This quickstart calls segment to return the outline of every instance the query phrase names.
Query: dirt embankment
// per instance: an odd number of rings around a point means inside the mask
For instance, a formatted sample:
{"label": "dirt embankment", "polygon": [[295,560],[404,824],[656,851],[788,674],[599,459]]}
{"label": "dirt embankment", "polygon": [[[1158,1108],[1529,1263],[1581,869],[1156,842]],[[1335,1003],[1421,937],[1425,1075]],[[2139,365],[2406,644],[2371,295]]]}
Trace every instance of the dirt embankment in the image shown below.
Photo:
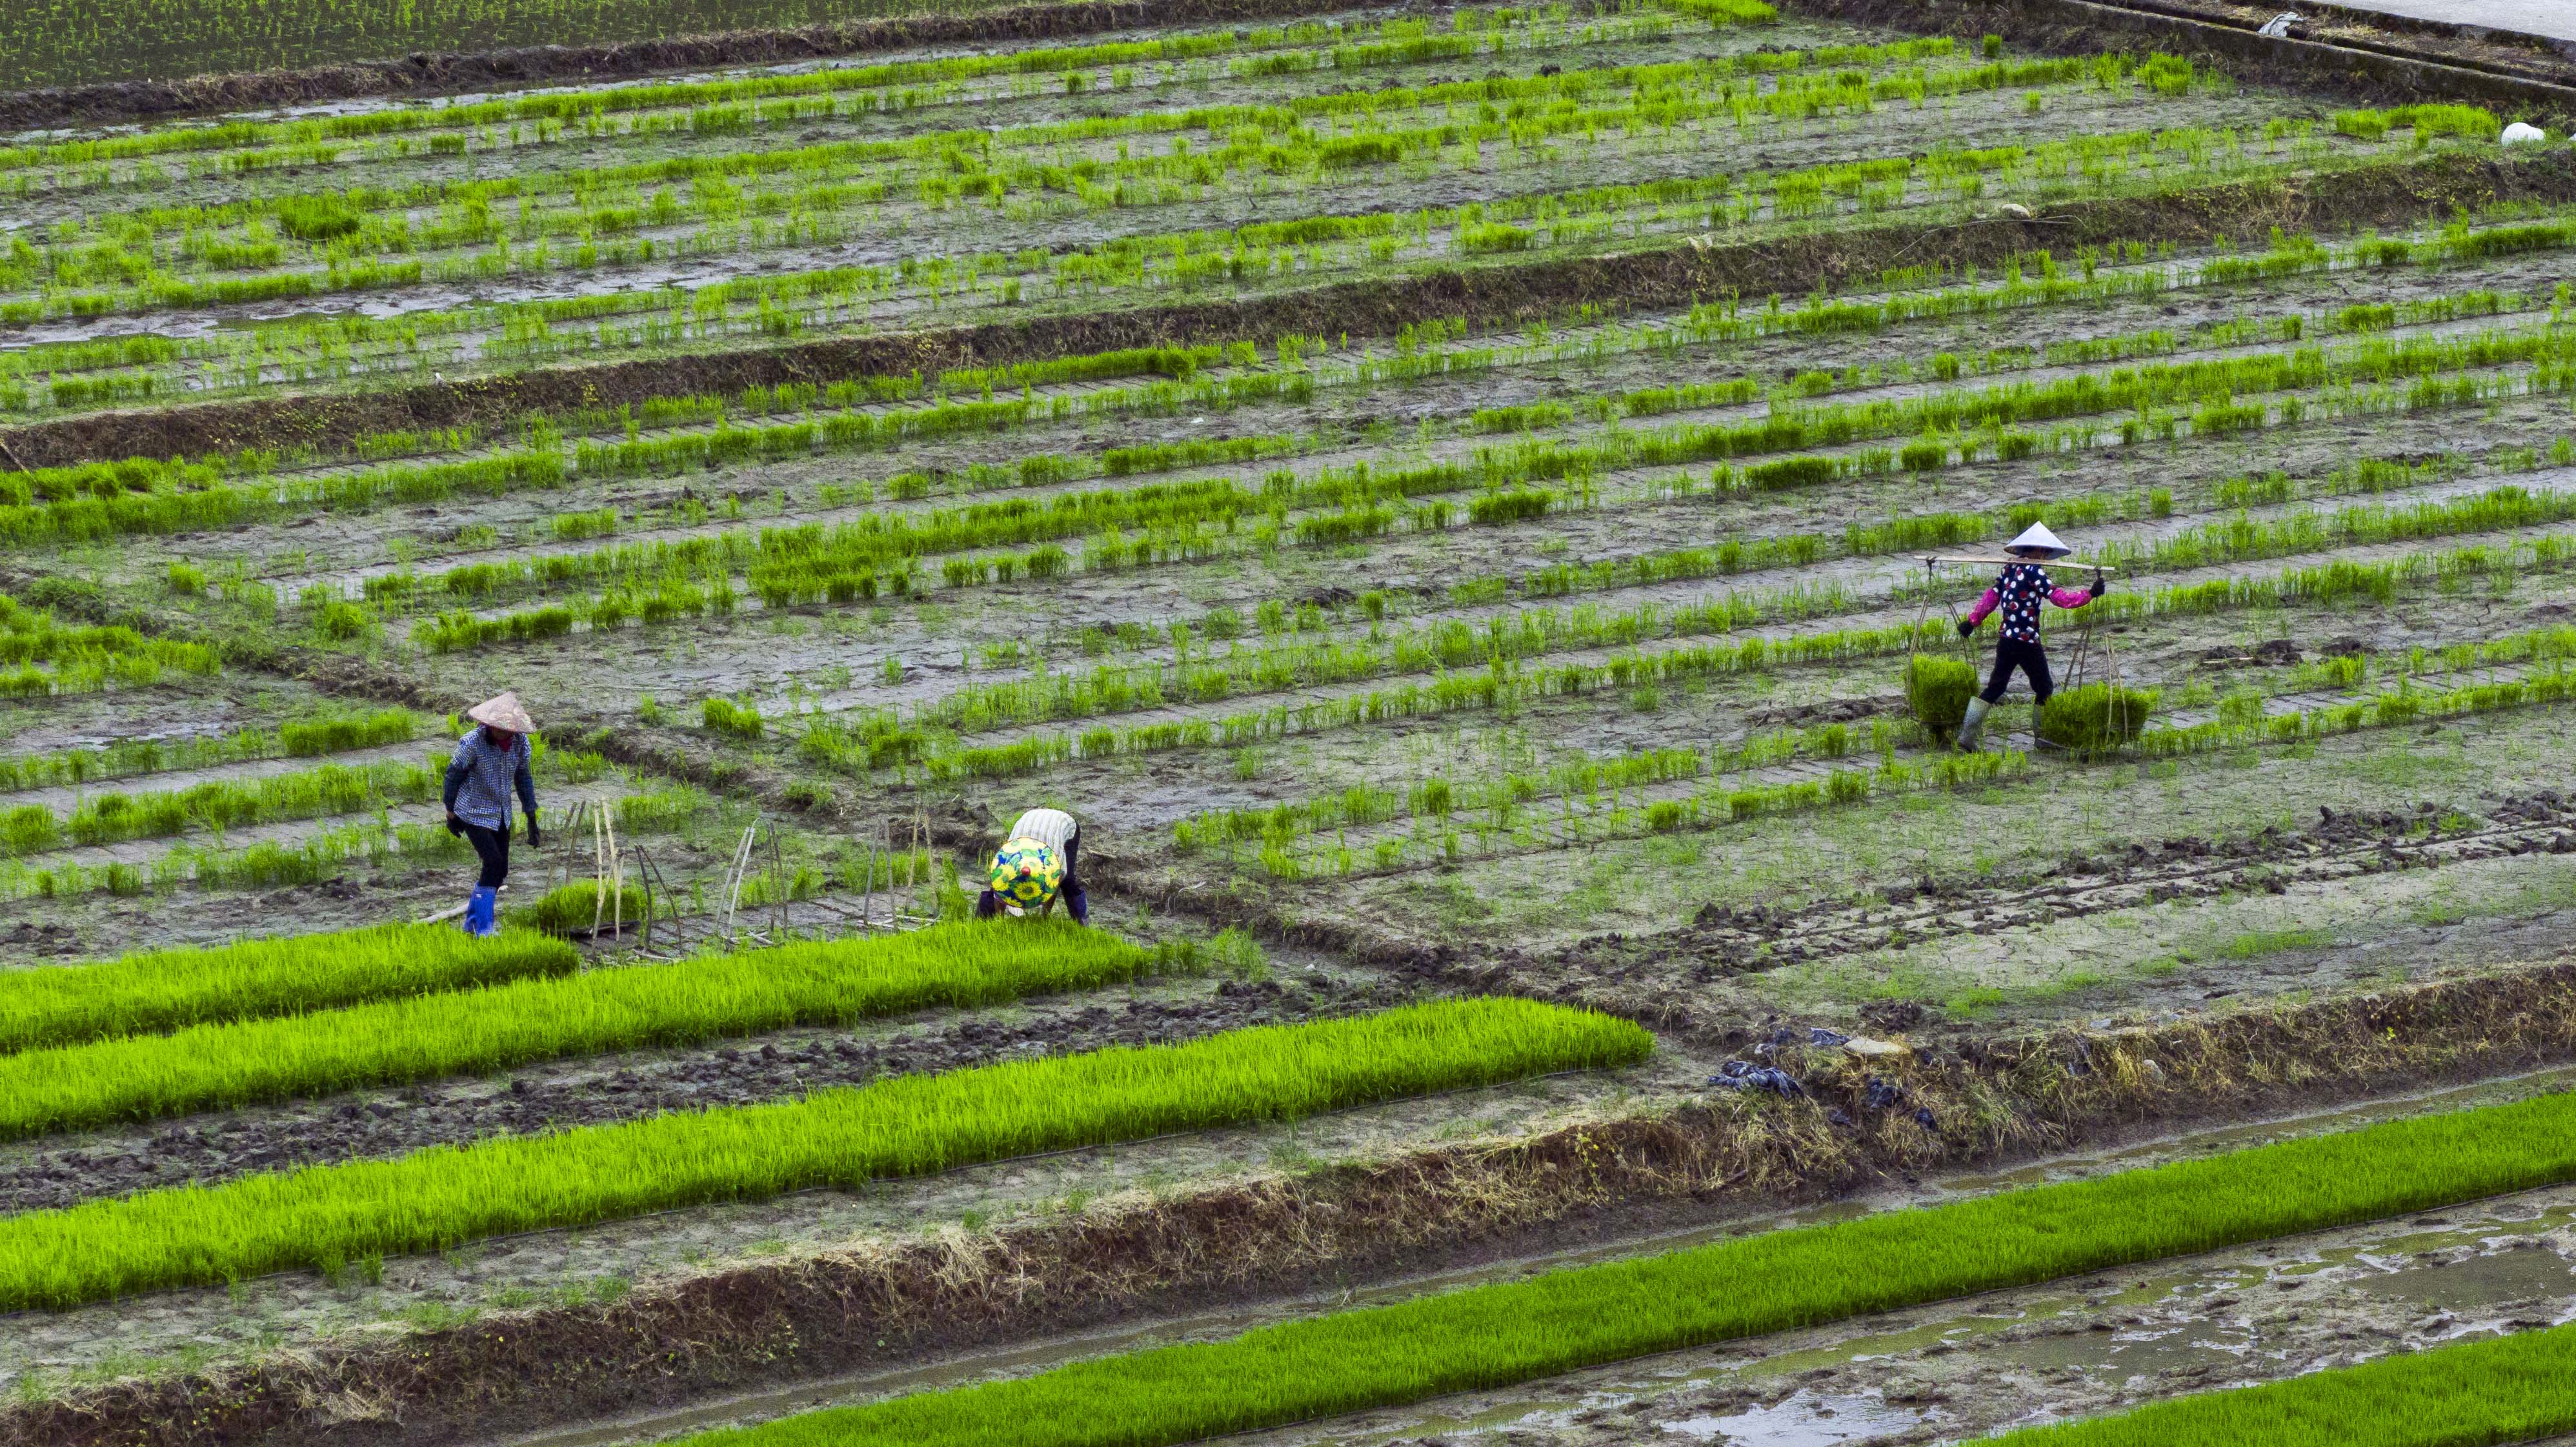
{"label": "dirt embankment", "polygon": [[929,15],[580,45],[548,45],[475,52],[439,52],[305,68],[0,92],[0,130],[70,127],[380,97],[420,98],[525,85],[611,81],[677,71],[786,63],[929,46],[1009,43],[1086,35],[1115,30],[1277,19],[1352,9],[1349,0],[1080,0],[1076,3],[1025,5],[970,14]]}
{"label": "dirt embankment", "polygon": [[474,426],[503,429],[528,417],[676,395],[732,393],[750,387],[994,365],[1135,347],[1271,338],[1286,333],[1388,335],[1428,317],[1457,318],[1486,329],[1560,317],[1582,306],[1660,309],[1718,297],[1794,294],[1867,282],[1895,265],[1997,266],[2016,253],[2124,241],[2264,243],[2273,229],[2338,231],[2403,226],[2508,201],[2554,204],[2576,201],[2576,157],[2554,147],[2542,155],[2477,164],[2449,156],[2315,177],[2246,182],[2050,207],[2035,216],[1938,225],[1915,222],[1756,242],[1686,246],[1617,256],[1447,269],[1397,279],[1348,282],[1268,296],[1065,315],[673,358],[548,369],[346,395],[287,397],[80,416],[18,428],[0,437],[27,468],[138,456],[201,455],[275,446],[336,449],[367,433]]}
{"label": "dirt embankment", "polygon": [[[2518,32],[2311,1],[2296,8],[2301,20],[2289,27],[2289,37],[2526,78],[2560,86],[2576,86],[2576,43]],[[2176,15],[2245,30],[2257,30],[2282,12],[2282,7],[2243,0],[2109,0],[2122,8]]]}
{"label": "dirt embankment", "polygon": [[987,1233],[755,1266],[644,1288],[616,1303],[510,1314],[388,1343],[357,1343],[209,1374],[121,1383],[0,1409],[0,1447],[195,1446],[246,1442],[421,1447],[680,1404],[724,1392],[821,1377],[936,1350],[1030,1338],[1129,1316],[1301,1290],[1364,1274],[1473,1261],[1706,1213],[1727,1200],[1781,1201],[1839,1193],[1896,1172],[2031,1153],[2438,1079],[2479,1077],[2576,1056],[2576,964],[2113,1034],[2060,1033],[1929,1046],[1893,1065],[1785,1043],[1770,1058],[1803,1080],[1811,1097],[1787,1102],[1729,1096],[1667,1117],[1597,1122],[1510,1146],[1442,1146],[1379,1163],[1214,1188]]}

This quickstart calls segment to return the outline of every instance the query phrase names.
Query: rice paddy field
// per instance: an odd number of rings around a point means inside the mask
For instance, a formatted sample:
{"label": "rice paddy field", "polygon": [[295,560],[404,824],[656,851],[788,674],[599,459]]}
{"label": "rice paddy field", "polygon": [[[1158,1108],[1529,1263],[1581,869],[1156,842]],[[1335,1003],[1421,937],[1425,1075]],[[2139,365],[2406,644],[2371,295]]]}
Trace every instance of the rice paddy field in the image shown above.
{"label": "rice paddy field", "polygon": [[[1582,7],[594,5],[207,4],[21,8],[0,27],[0,1432],[0,1444],[790,1447],[854,1444],[2390,1443],[2571,1441],[2576,1303],[2576,348],[2576,62],[2497,32],[2380,29],[2341,11],[2276,44],[2235,8],[1642,0]],[[542,842],[519,844],[493,937],[458,927],[475,855],[443,826],[442,773],[468,707],[506,688],[534,714]],[[2043,709],[2017,681],[1970,749],[1957,736],[1998,631],[1956,627],[2034,522],[2072,546],[2042,630],[2060,690]],[[991,850],[1032,806],[1075,813],[1091,923],[970,918]]]}

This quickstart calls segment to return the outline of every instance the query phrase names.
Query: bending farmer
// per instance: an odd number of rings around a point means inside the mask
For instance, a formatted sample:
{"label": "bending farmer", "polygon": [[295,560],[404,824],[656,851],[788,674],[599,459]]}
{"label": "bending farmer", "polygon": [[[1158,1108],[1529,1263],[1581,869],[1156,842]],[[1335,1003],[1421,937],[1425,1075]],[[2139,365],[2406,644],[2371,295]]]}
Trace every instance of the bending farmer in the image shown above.
{"label": "bending farmer", "polygon": [[1010,830],[989,871],[989,886],[977,898],[976,917],[983,920],[1005,911],[1016,918],[1031,910],[1043,915],[1051,911],[1060,896],[1074,922],[1088,925],[1087,897],[1077,872],[1079,825],[1068,813],[1042,808],[1024,812]]}
{"label": "bending farmer", "polygon": [[477,885],[468,899],[465,929],[477,936],[494,933],[496,892],[507,876],[512,793],[526,806],[528,846],[540,845],[538,810],[530,767],[533,724],[513,692],[506,692],[467,711],[467,717],[479,726],[458,741],[445,775],[443,794],[449,832],[465,836],[482,863]]}
{"label": "bending farmer", "polygon": [[2006,552],[2020,561],[2009,564],[1957,628],[1964,638],[2000,607],[2002,614],[2001,632],[1989,685],[1968,706],[1957,734],[1958,749],[1975,750],[1987,713],[2002,697],[2016,667],[2026,675],[2040,704],[2055,691],[2040,635],[2039,617],[2042,599],[2066,610],[2083,607],[2106,593],[2107,584],[2098,570],[2088,591],[2055,588],[2040,561],[2065,557],[2071,551],[2044,525],[2035,524],[2007,545]]}

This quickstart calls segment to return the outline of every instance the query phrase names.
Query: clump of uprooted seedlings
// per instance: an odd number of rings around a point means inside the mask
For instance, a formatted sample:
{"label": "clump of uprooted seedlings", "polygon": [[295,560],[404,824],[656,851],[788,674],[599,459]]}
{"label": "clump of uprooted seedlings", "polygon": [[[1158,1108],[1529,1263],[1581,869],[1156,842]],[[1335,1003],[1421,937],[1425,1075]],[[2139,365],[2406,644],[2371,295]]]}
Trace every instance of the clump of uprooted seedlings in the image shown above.
{"label": "clump of uprooted seedlings", "polygon": [[1949,739],[1962,722],[1976,686],[1976,670],[1967,662],[1919,653],[1909,660],[1905,675],[1905,688],[1908,704],[1917,720],[1937,738]]}
{"label": "clump of uprooted seedlings", "polygon": [[2036,730],[2041,739],[2079,754],[2095,755],[2113,752],[2137,741],[2160,700],[2158,690],[2131,689],[2103,681],[2053,693],[2040,708]]}
{"label": "clump of uprooted seedlings", "polygon": [[623,884],[612,889],[604,887],[596,880],[580,880],[553,890],[522,909],[512,911],[512,923],[522,923],[552,935],[562,936],[603,926],[631,924],[642,922],[650,911],[651,894],[639,885]]}

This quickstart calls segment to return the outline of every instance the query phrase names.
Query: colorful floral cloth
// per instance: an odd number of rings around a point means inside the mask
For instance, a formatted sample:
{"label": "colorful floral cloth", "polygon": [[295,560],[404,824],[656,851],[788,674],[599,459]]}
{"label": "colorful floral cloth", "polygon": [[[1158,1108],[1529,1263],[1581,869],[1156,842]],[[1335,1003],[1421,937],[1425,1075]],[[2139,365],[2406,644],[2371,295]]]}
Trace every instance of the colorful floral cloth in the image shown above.
{"label": "colorful floral cloth", "polygon": [[2000,606],[2002,612],[2001,635],[2006,641],[2036,643],[2039,639],[2039,611],[2042,598],[2065,610],[2079,608],[2094,600],[2090,590],[2055,588],[2045,568],[2033,563],[2015,563],[2007,566],[1967,617],[1971,626],[1979,624]]}

